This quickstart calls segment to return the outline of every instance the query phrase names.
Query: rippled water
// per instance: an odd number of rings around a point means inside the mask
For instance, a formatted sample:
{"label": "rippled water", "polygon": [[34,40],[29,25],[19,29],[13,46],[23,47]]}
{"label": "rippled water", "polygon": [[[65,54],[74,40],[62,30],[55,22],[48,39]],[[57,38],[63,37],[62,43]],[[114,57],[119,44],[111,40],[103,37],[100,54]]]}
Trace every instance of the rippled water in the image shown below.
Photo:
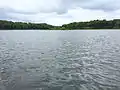
{"label": "rippled water", "polygon": [[116,31],[112,30],[114,31],[0,31],[0,90],[120,90],[120,31]]}

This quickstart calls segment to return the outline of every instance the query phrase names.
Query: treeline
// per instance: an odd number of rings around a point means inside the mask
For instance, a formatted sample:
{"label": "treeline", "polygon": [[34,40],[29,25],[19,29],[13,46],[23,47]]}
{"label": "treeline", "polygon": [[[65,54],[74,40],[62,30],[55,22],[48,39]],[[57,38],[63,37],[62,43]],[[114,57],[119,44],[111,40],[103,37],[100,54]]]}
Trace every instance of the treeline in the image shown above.
{"label": "treeline", "polygon": [[18,22],[6,21],[0,20],[0,28],[1,30],[10,29],[10,30],[13,29],[49,29],[54,28],[54,26],[46,24],[46,23],[37,24],[33,23],[28,23]]}
{"label": "treeline", "polygon": [[104,20],[95,20],[87,22],[74,22],[69,24],[65,24],[61,26],[55,26],[44,23],[37,24],[33,23],[29,23],[17,22],[6,21],[0,20],[0,29],[2,30],[11,29],[9,30],[16,29],[35,29],[50,30],[65,30],[80,29],[120,29],[120,19],[115,19],[113,20],[108,20],[110,21]]}
{"label": "treeline", "polygon": [[110,21],[104,20],[97,20],[86,22],[76,22],[68,24],[63,25],[62,28],[64,29],[68,28],[66,29],[120,29],[120,19],[115,19],[113,20],[108,20]]}

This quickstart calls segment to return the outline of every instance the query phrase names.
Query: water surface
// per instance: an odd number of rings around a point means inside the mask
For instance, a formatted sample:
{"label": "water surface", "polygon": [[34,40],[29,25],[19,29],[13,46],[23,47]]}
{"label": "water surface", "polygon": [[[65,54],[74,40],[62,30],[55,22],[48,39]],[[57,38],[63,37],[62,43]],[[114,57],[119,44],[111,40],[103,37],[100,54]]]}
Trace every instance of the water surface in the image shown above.
{"label": "water surface", "polygon": [[98,31],[87,31],[83,30],[85,31],[0,31],[0,90],[120,90],[120,31],[111,30],[111,31],[107,30],[107,31],[102,30],[102,31],[96,30]]}

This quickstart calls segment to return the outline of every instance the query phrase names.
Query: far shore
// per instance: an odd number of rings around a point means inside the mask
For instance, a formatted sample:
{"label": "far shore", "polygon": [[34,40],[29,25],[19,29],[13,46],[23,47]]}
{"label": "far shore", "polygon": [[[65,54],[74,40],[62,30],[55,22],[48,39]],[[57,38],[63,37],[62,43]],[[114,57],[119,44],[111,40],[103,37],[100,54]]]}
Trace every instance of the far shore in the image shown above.
{"label": "far shore", "polygon": [[63,24],[62,26],[56,26],[44,23],[29,23],[25,22],[27,23],[21,22],[15,22],[3,20],[0,20],[0,30],[119,30],[120,28],[120,19],[116,19],[112,20],[97,20],[82,22],[75,22],[67,24]]}

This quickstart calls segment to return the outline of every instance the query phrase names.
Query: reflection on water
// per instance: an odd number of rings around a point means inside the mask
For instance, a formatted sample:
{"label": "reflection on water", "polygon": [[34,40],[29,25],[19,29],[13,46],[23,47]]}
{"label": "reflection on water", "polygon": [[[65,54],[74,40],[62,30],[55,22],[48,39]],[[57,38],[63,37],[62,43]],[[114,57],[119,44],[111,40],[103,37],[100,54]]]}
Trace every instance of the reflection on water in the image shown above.
{"label": "reflection on water", "polygon": [[119,42],[120,35],[119,31],[0,31],[0,90],[120,90],[120,40]]}

